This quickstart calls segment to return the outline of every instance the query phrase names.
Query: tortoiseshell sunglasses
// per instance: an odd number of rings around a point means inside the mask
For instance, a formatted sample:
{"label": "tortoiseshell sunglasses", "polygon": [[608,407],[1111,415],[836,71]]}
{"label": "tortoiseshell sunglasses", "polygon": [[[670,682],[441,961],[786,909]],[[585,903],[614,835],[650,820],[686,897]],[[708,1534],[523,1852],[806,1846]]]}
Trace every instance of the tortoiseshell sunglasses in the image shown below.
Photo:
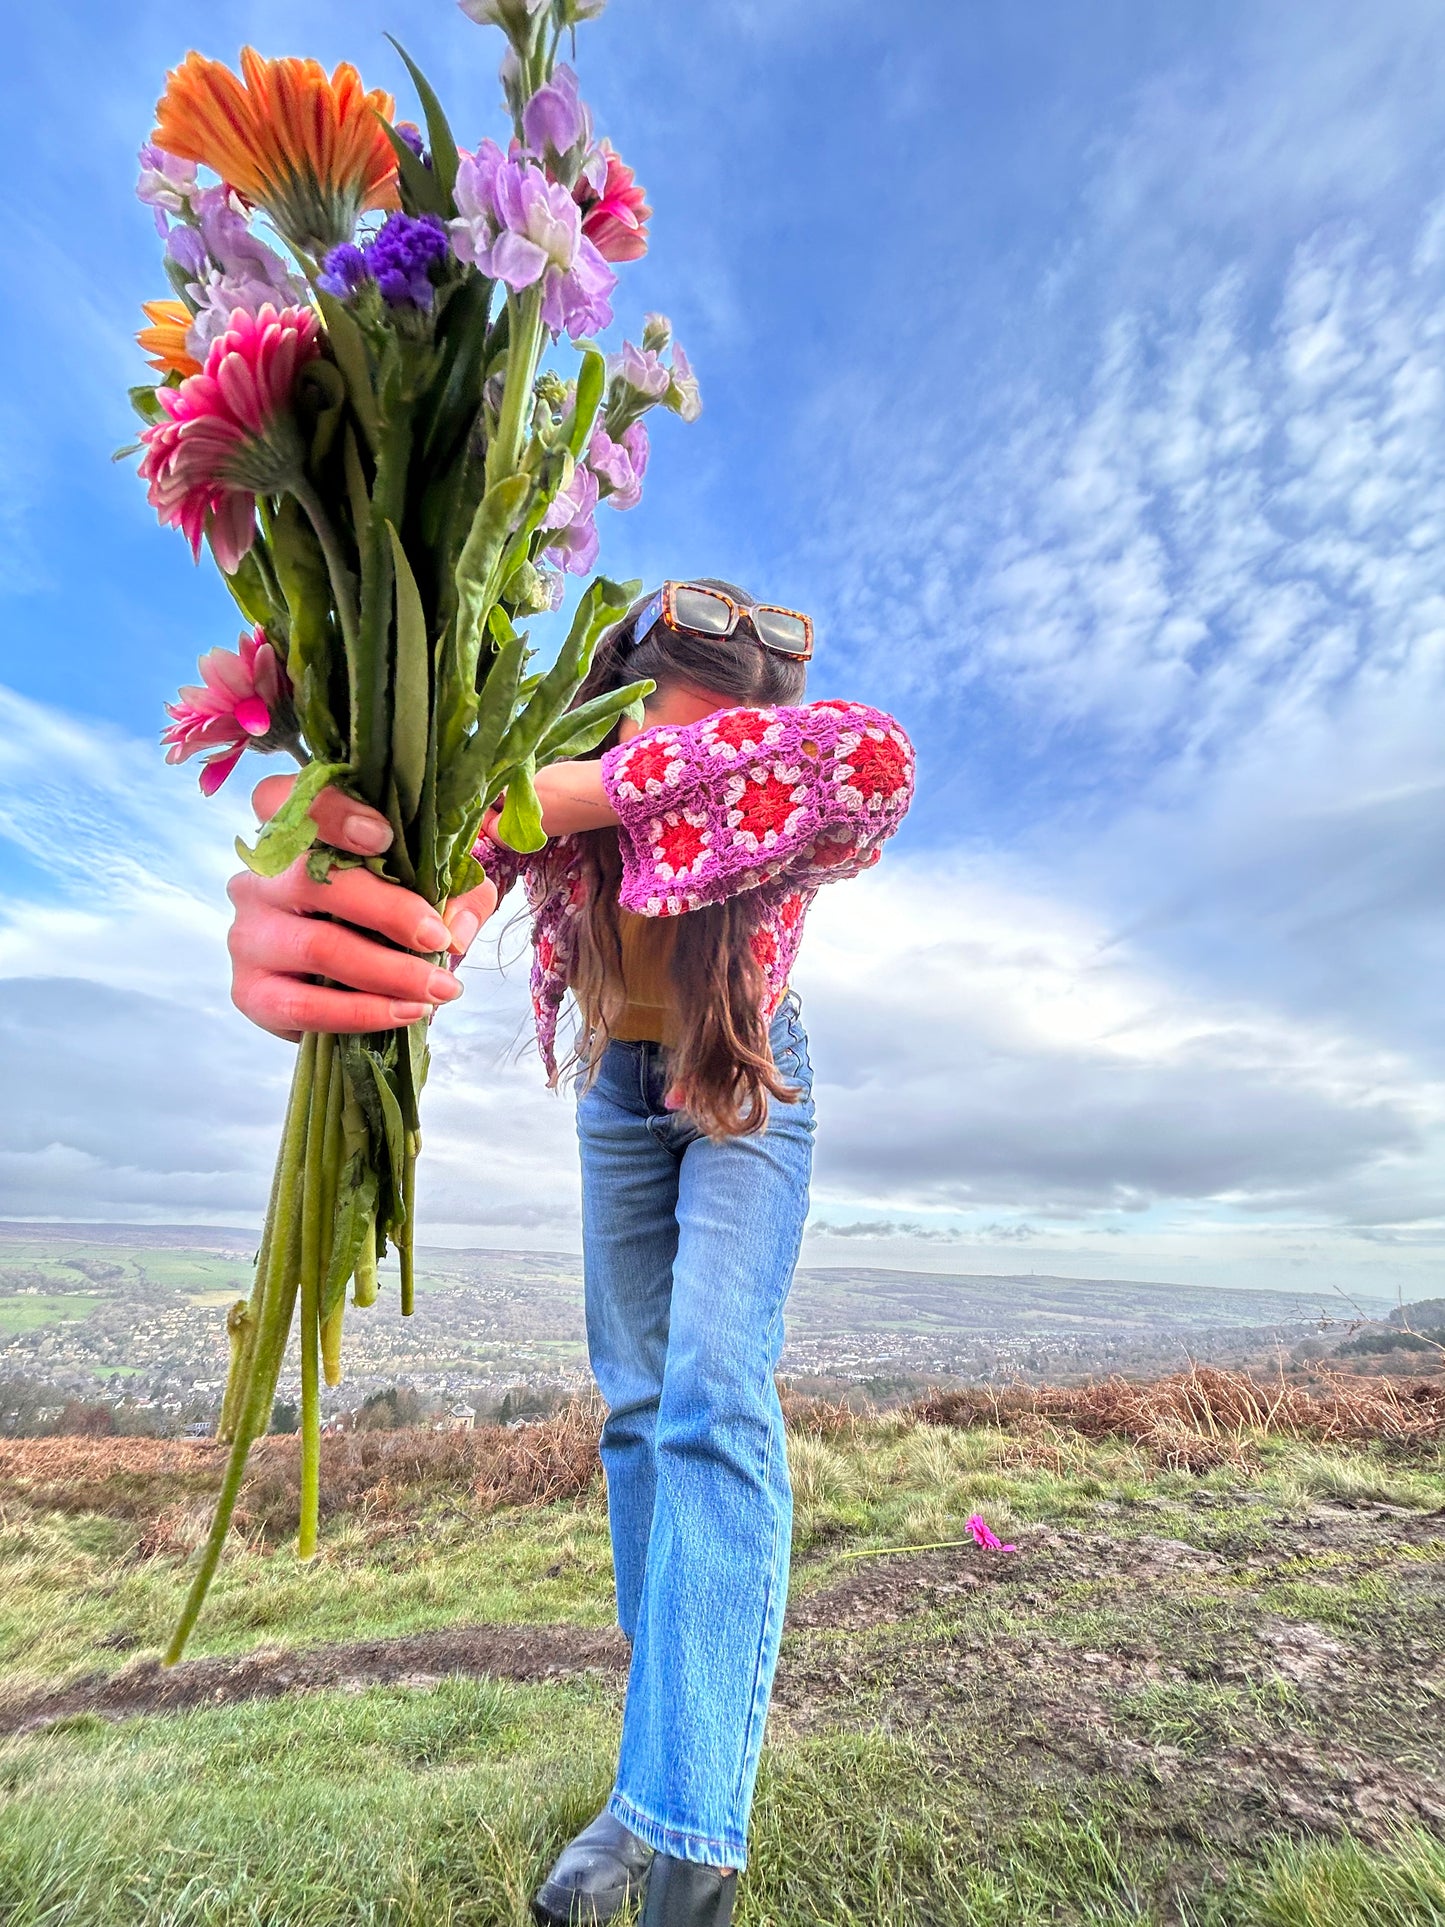
{"label": "tortoiseshell sunglasses", "polygon": [[813,651],[813,622],[810,616],[774,604],[741,605],[721,590],[692,583],[668,581],[644,606],[635,624],[633,647],[639,646],[659,623],[702,640],[720,640],[732,635],[741,626],[765,649],[801,662],[810,661]]}

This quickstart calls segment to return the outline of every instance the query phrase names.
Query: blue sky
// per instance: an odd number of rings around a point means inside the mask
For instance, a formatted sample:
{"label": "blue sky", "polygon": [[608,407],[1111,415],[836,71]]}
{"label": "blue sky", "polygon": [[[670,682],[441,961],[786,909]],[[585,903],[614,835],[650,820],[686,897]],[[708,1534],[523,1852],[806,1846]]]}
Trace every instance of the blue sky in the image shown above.
{"label": "blue sky", "polygon": [[[813,1025],[822,1121],[812,1260],[1423,1293],[1438,1288],[1442,1235],[1441,881],[1445,778],[1445,14],[1423,1],[965,6],[930,0],[615,0],[578,46],[584,93],[655,202],[652,252],[623,276],[617,334],[651,308],[669,313],[704,383],[701,423],[661,425],[643,506],[604,518],[603,564],[615,575],[722,574],[818,613],[817,694],[859,694],[898,712],[920,746],[920,802],[881,870],[821,898],[798,977]],[[160,703],[235,626],[225,593],[153,519],[132,472],[107,458],[127,438],[140,301],[163,292],[149,215],[131,200],[135,155],[164,72],[194,42],[195,10],[70,4],[22,13],[0,89],[19,127],[10,243],[29,297],[0,316],[9,380],[0,396],[0,1072],[17,1098],[0,1121],[0,1214],[240,1221],[258,1211],[287,1052],[249,1033],[226,1004],[223,885],[247,787],[206,806],[153,747]],[[572,1245],[576,1228],[570,1121],[519,1044],[522,972],[476,965],[463,1004],[443,1017],[429,1128],[429,1224],[475,1243]],[[395,30],[435,79],[466,144],[497,130],[496,37],[441,0],[408,7],[296,1],[206,9],[204,51],[310,52],[403,91],[383,31]]]}

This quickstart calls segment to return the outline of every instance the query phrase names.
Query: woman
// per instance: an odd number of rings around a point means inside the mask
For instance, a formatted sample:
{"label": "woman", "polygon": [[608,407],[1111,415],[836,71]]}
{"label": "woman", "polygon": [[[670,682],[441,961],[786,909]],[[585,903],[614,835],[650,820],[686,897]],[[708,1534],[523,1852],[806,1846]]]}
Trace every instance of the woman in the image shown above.
{"label": "woman", "polygon": [[[542,1055],[555,1082],[557,1016],[569,990],[581,1016],[576,1049],[589,1356],[608,1412],[602,1438],[620,1625],[633,1647],[617,1779],[607,1809],[565,1849],[533,1901],[539,1922],[608,1921],[645,1890],[643,1927],[724,1927],[732,1911],[786,1601],[791,1515],[783,1425],[773,1376],[783,1342],[782,1316],[806,1217],[814,1121],[806,1040],[788,980],[807,907],[820,884],[867,868],[911,800],[912,749],[892,719],[857,703],[801,703],[813,636],[810,620],[711,579],[664,585],[604,638],[578,702],[642,677],[657,683],[640,724],[625,718],[605,753],[539,773],[546,848],[521,858],[484,835],[477,851],[491,880],[448,907],[445,927],[421,900],[359,868],[312,885],[303,864],[271,883],[246,874],[232,883],[236,1003],[257,1022],[282,1034],[392,1027],[461,994],[455,976],[408,952],[464,951],[502,892],[523,877],[533,913],[533,1000]],[[382,817],[329,794],[315,808],[326,840],[361,854],[383,849],[391,834]],[[272,779],[256,792],[262,816],[278,807],[287,779]]]}

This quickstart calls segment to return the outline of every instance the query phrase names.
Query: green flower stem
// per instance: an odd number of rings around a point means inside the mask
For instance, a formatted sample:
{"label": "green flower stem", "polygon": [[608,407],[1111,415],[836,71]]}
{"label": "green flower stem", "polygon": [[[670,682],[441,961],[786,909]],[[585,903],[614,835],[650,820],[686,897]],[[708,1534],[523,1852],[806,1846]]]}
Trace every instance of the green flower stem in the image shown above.
{"label": "green flower stem", "polygon": [[305,476],[298,474],[291,484],[290,490],[308,517],[323,552],[348,659],[353,660],[357,644],[358,624],[354,576],[349,566],[336,531],[320,499]]}
{"label": "green flower stem", "polygon": [[[323,1233],[321,1273],[323,1280],[330,1275],[338,1226],[336,1208],[346,1151],[342,1117],[345,1074],[339,1050],[333,1050],[327,1097],[321,1221]],[[321,1350],[324,1382],[329,1386],[336,1386],[341,1379],[340,1341],[345,1295],[343,1286],[330,1315],[321,1326]]]}
{"label": "green flower stem", "polygon": [[217,1429],[217,1439],[226,1443],[233,1439],[239,1414],[244,1410],[255,1351],[269,1262],[284,1156],[284,1134],[274,1167],[265,1220],[255,1263],[253,1287],[247,1303],[240,1346],[233,1351]]}
{"label": "green flower stem", "polygon": [[518,296],[508,294],[510,326],[503,406],[496,436],[487,454],[486,481],[488,487],[516,472],[523,445],[524,426],[529,415],[537,365],[540,358],[542,334],[540,288],[532,287]]}
{"label": "green flower stem", "polygon": [[247,1393],[237,1407],[235,1435],[206,1544],[163,1661],[169,1666],[182,1657],[223,1551],[253,1441],[265,1429],[294,1308],[301,1228],[300,1191],[316,1054],[316,1038],[308,1034],[299,1048],[279,1159],[275,1206],[268,1227],[267,1263]]}
{"label": "green flower stem", "polygon": [[400,528],[404,519],[412,438],[412,413],[407,407],[396,411],[382,424],[377,445],[375,472],[366,529],[357,531],[361,546],[361,594],[352,689],[352,728],[351,757],[363,797],[376,808],[386,810],[386,779],[390,760],[393,665],[392,639],[394,588],[391,541],[385,524]]}
{"label": "green flower stem", "polygon": [[410,1129],[407,1133],[403,1173],[403,1221],[396,1235],[400,1272],[400,1307],[403,1317],[412,1315],[414,1308],[414,1238],[416,1166],[420,1148],[420,1131]]}
{"label": "green flower stem", "polygon": [[301,1462],[298,1555],[303,1561],[313,1557],[317,1546],[319,1513],[320,1425],[319,1358],[323,1206],[327,1144],[326,1119],[335,1046],[334,1037],[323,1033],[316,1041],[315,1066],[309,1101],[302,1205],[300,1304],[301,1386]]}

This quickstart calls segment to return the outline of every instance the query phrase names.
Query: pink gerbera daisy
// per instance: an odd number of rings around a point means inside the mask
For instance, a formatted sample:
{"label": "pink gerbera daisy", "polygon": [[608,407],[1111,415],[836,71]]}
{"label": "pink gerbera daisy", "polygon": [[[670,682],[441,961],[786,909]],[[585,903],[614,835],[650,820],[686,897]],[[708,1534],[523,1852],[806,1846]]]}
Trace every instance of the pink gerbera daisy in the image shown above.
{"label": "pink gerbera daisy", "polygon": [[172,720],[160,737],[170,764],[178,764],[203,751],[210,751],[199,776],[203,794],[213,795],[235,767],[246,748],[295,723],[290,714],[291,685],[284,668],[260,625],[249,635],[240,635],[237,652],[216,648],[198,660],[202,686],[183,686],[175,703],[165,705]]}
{"label": "pink gerbera daisy", "polygon": [[182,528],[197,558],[202,537],[208,535],[219,566],[228,574],[235,571],[254,541],[254,496],[286,489],[299,476],[304,452],[290,406],[297,374],[319,351],[317,317],[308,309],[265,306],[254,316],[237,308],[226,332],[212,343],[203,369],[174,388],[162,387],[155,392],[167,419],[143,431],[144,452],[139,471],[162,524]]}

